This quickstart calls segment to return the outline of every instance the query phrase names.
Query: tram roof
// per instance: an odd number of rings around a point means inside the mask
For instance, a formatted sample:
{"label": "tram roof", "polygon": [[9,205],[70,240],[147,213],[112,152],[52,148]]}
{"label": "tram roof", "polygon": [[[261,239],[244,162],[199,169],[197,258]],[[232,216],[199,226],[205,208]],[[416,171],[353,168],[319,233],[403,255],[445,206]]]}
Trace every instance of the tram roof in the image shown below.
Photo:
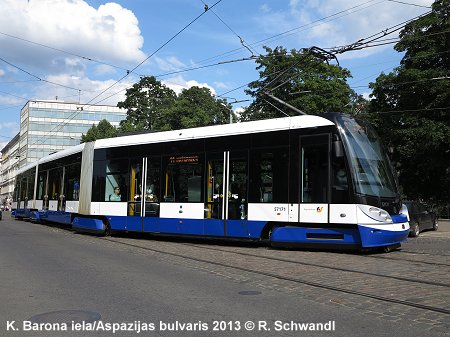
{"label": "tram roof", "polygon": [[112,138],[102,139],[95,141],[95,148],[105,148],[154,143],[160,143],[193,139],[198,139],[247,134],[294,129],[308,128],[324,126],[332,126],[336,124],[327,119],[319,116],[309,115],[303,115],[301,116],[289,117],[238,123],[177,130],[172,131],[158,132]]}
{"label": "tram roof", "polygon": [[44,163],[62,158],[63,158],[76,153],[82,152],[85,144],[83,143],[57,152],[49,155],[29,164],[21,168],[17,171],[17,174],[20,174],[29,170],[35,167],[39,164],[40,165]]}
{"label": "tram roof", "polygon": [[[95,140],[95,149],[155,143],[160,143],[193,139],[197,139],[218,137],[276,131],[295,129],[310,128],[324,126],[332,126],[336,124],[323,117],[311,115],[298,116],[263,120],[204,127],[142,134]],[[41,164],[69,156],[83,151],[85,144],[83,143],[49,155],[29,164],[18,170],[17,174],[20,174]]]}

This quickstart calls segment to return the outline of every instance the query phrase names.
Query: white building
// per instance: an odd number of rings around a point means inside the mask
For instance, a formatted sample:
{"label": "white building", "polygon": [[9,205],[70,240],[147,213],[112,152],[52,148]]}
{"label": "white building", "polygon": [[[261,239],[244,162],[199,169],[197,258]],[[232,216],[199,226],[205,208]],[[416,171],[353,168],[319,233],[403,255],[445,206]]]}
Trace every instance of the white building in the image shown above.
{"label": "white building", "polygon": [[94,124],[98,124],[101,120],[105,119],[114,126],[118,126],[121,120],[126,119],[126,110],[114,106],[98,105],[85,105],[77,103],[60,101],[41,101],[36,100],[28,102],[22,109],[20,115],[20,143],[19,148],[20,166],[33,162],[47,155],[80,143],[81,136],[87,132]]}
{"label": "white building", "polygon": [[119,126],[120,121],[126,119],[126,110],[114,106],[100,105],[85,105],[73,102],[35,100],[27,102],[20,112],[20,133],[2,149],[2,159],[0,163],[0,194],[1,202],[13,194],[15,174],[16,169],[57,151],[79,144],[82,134],[86,134],[89,129],[94,125],[105,119],[114,126]]}
{"label": "white building", "polygon": [[2,156],[0,162],[0,205],[4,206],[3,205],[6,201],[12,197],[14,189],[14,184],[15,180],[16,172],[19,166],[19,158],[18,154],[19,146],[19,140],[20,134],[17,134],[1,151]]}

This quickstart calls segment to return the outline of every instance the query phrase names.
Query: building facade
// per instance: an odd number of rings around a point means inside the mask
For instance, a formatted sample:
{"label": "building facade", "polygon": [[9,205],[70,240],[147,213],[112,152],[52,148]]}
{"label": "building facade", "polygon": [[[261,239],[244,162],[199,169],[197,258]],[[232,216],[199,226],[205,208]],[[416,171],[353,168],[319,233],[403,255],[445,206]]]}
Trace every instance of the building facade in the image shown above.
{"label": "building facade", "polygon": [[126,119],[126,110],[114,106],[98,105],[85,105],[77,103],[58,101],[30,101],[21,109],[20,120],[20,143],[19,145],[20,167],[39,159],[50,154],[80,143],[81,136],[87,132],[94,124],[98,124],[101,120],[105,119],[114,126],[118,126],[121,120]]}
{"label": "building facade", "polygon": [[19,157],[18,155],[20,134],[17,134],[2,150],[2,155],[0,163],[0,206],[4,209],[8,210],[10,205],[11,197],[13,195],[16,172],[19,167]]}
{"label": "building facade", "polygon": [[24,166],[52,153],[62,150],[80,143],[82,134],[86,134],[89,129],[104,119],[117,127],[122,120],[126,119],[126,110],[114,106],[100,105],[85,105],[73,102],[37,100],[27,102],[20,112],[20,133],[9,143],[3,148],[0,172],[0,197],[2,201],[12,195],[14,187],[15,171],[19,168]]}

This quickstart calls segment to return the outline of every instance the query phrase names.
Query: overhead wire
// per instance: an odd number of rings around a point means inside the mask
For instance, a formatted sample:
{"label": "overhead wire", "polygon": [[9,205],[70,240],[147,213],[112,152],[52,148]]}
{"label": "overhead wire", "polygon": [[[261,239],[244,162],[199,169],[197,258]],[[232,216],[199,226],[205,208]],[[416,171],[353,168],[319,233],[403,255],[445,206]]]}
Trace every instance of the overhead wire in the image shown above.
{"label": "overhead wire", "polygon": [[[403,28],[407,24],[412,21],[424,16],[431,14],[428,12],[410,19],[383,30],[380,32],[371,35],[365,38],[361,39],[354,43],[344,46],[338,47],[324,48],[335,54],[341,54],[352,50],[356,50],[355,48],[361,49],[365,49],[359,45],[362,41],[369,40],[368,42],[373,42]],[[219,96],[225,95],[238,89],[244,87],[253,82],[253,81],[246,84],[242,85],[237,88],[228,91]],[[393,42],[388,42],[391,43]]]}
{"label": "overhead wire", "polygon": [[[355,12],[383,2],[386,0],[375,2],[377,0],[370,0],[352,7],[320,19],[314,21],[308,24],[309,25],[335,17],[339,19],[338,15],[345,13],[346,16]],[[162,48],[178,35],[182,32],[180,31],[162,46],[158,49],[146,59],[131,70],[127,70],[127,74],[122,78],[85,104],[85,106],[93,105],[92,102],[130,74]],[[178,73],[190,71],[215,66],[220,64],[224,64],[227,62],[218,62],[218,63],[202,66],[198,66],[164,74],[157,75],[160,77]],[[304,25],[282,33],[280,33],[266,39],[258,41],[258,43],[264,42],[274,38],[288,34],[296,30],[307,27]],[[240,36],[215,13],[212,11],[234,34],[240,38]],[[218,96],[220,97],[248,85],[247,84],[228,91]],[[98,61],[75,54],[72,55],[80,57],[89,60],[105,64],[104,62]],[[207,9],[209,10],[221,1],[219,1]],[[198,16],[195,20],[208,11],[206,9],[205,12]],[[103,99],[95,103],[95,105],[105,100]],[[118,93],[109,96],[105,99],[112,97]],[[125,68],[116,67],[110,64],[106,64],[118,68],[123,69]],[[360,7],[370,4],[370,5],[363,8]],[[250,44],[249,46],[253,46],[257,44]],[[120,93],[126,89],[123,89],[119,91]],[[184,28],[185,30],[190,24]],[[249,60],[247,58],[241,60]],[[233,63],[237,61],[229,61]],[[352,12],[348,11],[355,10]],[[345,16],[343,15],[339,17]],[[238,49],[244,48],[242,47]]]}
{"label": "overhead wire", "polygon": [[82,59],[92,62],[112,67],[121,70],[128,71],[128,69],[109,63],[97,60],[93,58],[85,56],[58,48],[57,48],[47,45],[33,41],[20,37],[10,34],[4,32],[0,32],[0,34],[6,36],[10,38],[16,39],[27,43],[32,44],[49,49],[56,51]]}
{"label": "overhead wire", "polygon": [[254,56],[254,53],[258,54],[258,52],[246,43],[242,37],[237,33],[211,8],[202,0],[200,0],[205,6],[205,11],[210,11],[227,27],[232,33],[238,37],[242,46],[248,50],[251,54],[251,56]]}
{"label": "overhead wire", "polygon": [[66,88],[66,89],[77,90],[81,90],[81,89],[68,86],[58,83],[44,79],[12,63],[8,61],[1,57],[0,56],[0,60],[5,63],[11,66],[12,67],[17,69],[27,74],[32,77],[36,78],[37,80],[48,83],[54,85]]}
{"label": "overhead wire", "polygon": [[[82,104],[82,108],[78,111],[65,122],[61,123],[61,125],[54,128],[49,133],[57,132],[65,126],[69,121],[73,119],[87,107],[94,105],[95,104],[90,104],[102,95],[122,81],[138,68],[146,62],[153,56],[167,45],[188,28],[205,14],[208,11],[206,10],[192,20],[160,46],[147,57],[133,68],[125,73],[126,74],[105,89],[100,93],[86,103]],[[213,5],[209,6],[209,10],[214,7],[224,0],[217,0]],[[36,145],[39,139],[42,139],[46,136],[41,137],[35,142],[30,145]]]}
{"label": "overhead wire", "polygon": [[410,3],[402,1],[394,0],[388,0],[386,1],[397,3],[406,5],[419,7],[426,8],[431,8],[430,6],[426,6]]}

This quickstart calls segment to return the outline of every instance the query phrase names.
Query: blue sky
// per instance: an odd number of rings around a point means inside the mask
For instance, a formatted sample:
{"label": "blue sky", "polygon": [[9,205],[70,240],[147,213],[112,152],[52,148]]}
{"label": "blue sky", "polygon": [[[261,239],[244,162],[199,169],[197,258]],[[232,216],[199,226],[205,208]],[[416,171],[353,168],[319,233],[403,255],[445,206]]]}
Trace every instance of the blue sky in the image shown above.
{"label": "blue sky", "polygon": [[[222,0],[166,45],[161,47],[190,22],[204,12],[205,3],[212,7],[217,0],[119,0],[110,2],[99,0],[0,0],[0,61],[0,146],[5,145],[19,130],[20,110],[27,101],[33,99],[55,99],[94,104],[115,104],[124,98],[124,90],[138,80],[140,75],[159,75],[158,79],[177,91],[195,85],[206,86],[219,96],[228,92],[229,102],[246,99],[244,88],[230,91],[259,78],[253,61],[227,62],[251,57],[251,52],[241,44],[240,37],[254,54],[264,53],[263,44],[270,47],[283,46],[289,50],[315,46],[327,48],[349,44],[427,12],[433,0],[261,0]],[[392,43],[384,46],[347,53],[339,56],[340,65],[349,69],[354,77],[348,82],[358,93],[367,95],[370,91],[366,86],[383,71],[388,72],[398,65],[402,55],[394,51]],[[123,78],[130,70],[148,58],[136,71]],[[173,73],[199,66],[209,66],[202,69]],[[245,103],[233,105],[236,110]]]}

